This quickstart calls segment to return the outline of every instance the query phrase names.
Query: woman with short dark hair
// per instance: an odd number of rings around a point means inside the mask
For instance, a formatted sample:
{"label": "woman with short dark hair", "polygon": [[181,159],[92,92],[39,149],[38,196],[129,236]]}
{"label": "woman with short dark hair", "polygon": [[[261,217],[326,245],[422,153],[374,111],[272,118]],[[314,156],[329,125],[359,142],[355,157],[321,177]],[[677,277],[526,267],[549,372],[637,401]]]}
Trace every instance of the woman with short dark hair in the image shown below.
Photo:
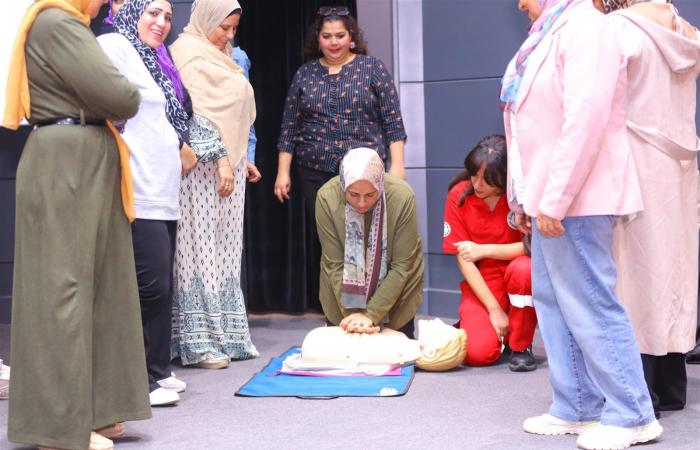
{"label": "woman with short dark hair", "polygon": [[[288,199],[292,188],[290,171],[293,158],[299,175],[299,192],[304,199],[308,216],[313,218],[317,190],[336,174],[342,157],[352,148],[365,147],[374,149],[385,162],[390,152],[391,167],[389,173],[405,179],[403,156],[406,135],[401,114],[398,95],[392,77],[381,60],[366,54],[366,46],[360,29],[346,7],[323,7],[318,10],[316,19],[309,29],[304,53],[308,61],[298,69],[291,84],[286,101],[278,145],[279,162],[274,194],[281,203]],[[312,281],[318,278],[319,249],[315,232],[313,248],[308,250]]]}

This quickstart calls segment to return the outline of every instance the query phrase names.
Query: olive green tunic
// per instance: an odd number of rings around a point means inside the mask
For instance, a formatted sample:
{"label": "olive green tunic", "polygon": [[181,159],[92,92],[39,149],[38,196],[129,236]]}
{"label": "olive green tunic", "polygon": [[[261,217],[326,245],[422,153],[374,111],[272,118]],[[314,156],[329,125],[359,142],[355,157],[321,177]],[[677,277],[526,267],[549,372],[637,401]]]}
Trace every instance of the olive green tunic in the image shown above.
{"label": "olive green tunic", "polygon": [[424,269],[422,244],[420,239],[414,192],[408,184],[399,178],[386,174],[385,179],[386,209],[387,217],[387,275],[377,288],[374,294],[368,302],[366,310],[346,310],[340,304],[344,259],[345,229],[345,195],[341,188],[339,177],[334,177],[318,191],[316,203],[316,220],[319,237],[322,248],[319,298],[326,317],[337,326],[343,318],[355,312],[364,312],[376,325],[388,319],[387,327],[394,329],[399,329],[415,316],[417,310],[422,302],[423,276]]}
{"label": "olive green tunic", "polygon": [[[116,422],[150,417],[144,351],[130,227],[122,209],[118,149],[109,129],[103,126],[53,125],[33,130],[24,148],[17,172],[15,256],[11,338],[12,377],[8,423],[9,441],[69,449],[87,449],[91,430]],[[134,116],[141,101],[137,90],[112,66],[89,29],[70,15],[56,8],[40,12],[26,40],[26,55],[31,101],[31,121],[80,116],[95,119],[124,119]]]}

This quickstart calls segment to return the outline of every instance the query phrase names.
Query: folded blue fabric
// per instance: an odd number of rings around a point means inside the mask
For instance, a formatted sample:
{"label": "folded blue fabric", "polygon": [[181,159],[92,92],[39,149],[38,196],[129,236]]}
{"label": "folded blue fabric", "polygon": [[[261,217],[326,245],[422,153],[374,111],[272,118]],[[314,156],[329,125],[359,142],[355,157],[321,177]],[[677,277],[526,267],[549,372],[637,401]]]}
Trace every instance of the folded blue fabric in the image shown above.
{"label": "folded blue fabric", "polygon": [[322,377],[289,375],[277,373],[286,357],[302,350],[298,347],[293,347],[280,356],[272,359],[264,369],[256,374],[235,393],[236,396],[253,397],[289,397],[312,398],[363,397],[384,397],[403,396],[408,390],[414,377],[414,366],[410,365],[402,368],[400,376],[373,376],[359,377],[337,376]]}

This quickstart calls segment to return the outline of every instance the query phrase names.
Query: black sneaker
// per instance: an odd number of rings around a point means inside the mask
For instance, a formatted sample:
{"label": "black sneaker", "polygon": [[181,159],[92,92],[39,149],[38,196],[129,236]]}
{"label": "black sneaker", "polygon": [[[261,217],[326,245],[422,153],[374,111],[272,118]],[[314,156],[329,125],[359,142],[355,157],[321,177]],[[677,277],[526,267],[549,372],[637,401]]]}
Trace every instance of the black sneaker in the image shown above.
{"label": "black sneaker", "polygon": [[699,343],[696,347],[687,354],[686,359],[687,364],[700,364],[700,345]]}
{"label": "black sneaker", "polygon": [[534,371],[537,367],[535,359],[532,353],[531,348],[527,348],[526,350],[522,351],[513,351],[510,359],[509,366],[509,370],[516,372],[525,372]]}

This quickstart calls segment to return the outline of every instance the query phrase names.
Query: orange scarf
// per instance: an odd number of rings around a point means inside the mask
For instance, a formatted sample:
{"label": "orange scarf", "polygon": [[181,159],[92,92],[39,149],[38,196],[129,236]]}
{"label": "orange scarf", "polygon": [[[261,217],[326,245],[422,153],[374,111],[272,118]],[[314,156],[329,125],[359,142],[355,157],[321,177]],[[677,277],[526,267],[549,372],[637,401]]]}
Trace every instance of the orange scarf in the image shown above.
{"label": "orange scarf", "polygon": [[[48,8],[58,8],[76,17],[87,27],[90,23],[90,17],[84,13],[90,0],[39,0],[29,7],[20,25],[15,41],[12,54],[7,84],[3,126],[10,129],[17,130],[22,119],[30,117],[30,97],[25,55],[25,45],[27,36],[38,14]],[[121,193],[124,212],[131,223],[135,219],[135,212],[133,187],[129,163],[129,150],[118,131],[112,124],[108,123],[109,128],[114,136],[118,146],[121,171]]]}

